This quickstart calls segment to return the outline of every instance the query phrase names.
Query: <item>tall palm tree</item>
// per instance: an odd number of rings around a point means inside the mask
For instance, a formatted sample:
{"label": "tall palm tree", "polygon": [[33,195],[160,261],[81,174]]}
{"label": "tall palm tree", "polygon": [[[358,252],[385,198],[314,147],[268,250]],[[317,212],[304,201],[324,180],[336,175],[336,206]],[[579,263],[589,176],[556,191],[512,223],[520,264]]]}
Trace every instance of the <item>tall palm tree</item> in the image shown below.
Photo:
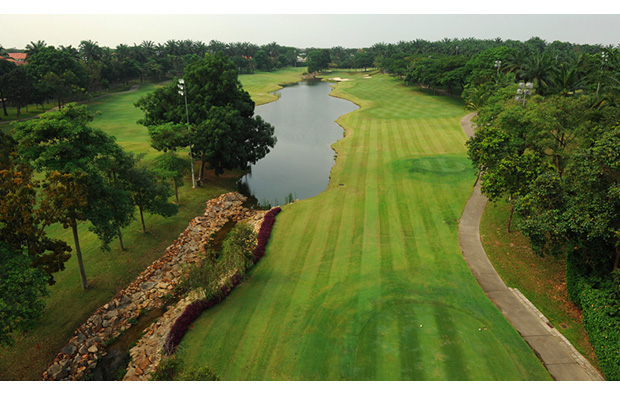
{"label": "tall palm tree", "polygon": [[66,46],[60,45],[59,48],[62,51],[69,53],[74,59],[79,61],[80,59],[80,54],[78,50],[71,45]]}
{"label": "tall palm tree", "polygon": [[102,55],[102,51],[97,42],[93,42],[92,40],[81,40],[79,47],[79,51],[81,56],[85,63],[89,63],[100,60]]}
{"label": "tall palm tree", "polygon": [[504,64],[503,69],[509,72],[513,72],[518,79],[522,78],[521,74],[524,68],[526,62],[527,56],[525,50],[521,49],[515,51],[511,51]]}
{"label": "tall palm tree", "polygon": [[48,45],[43,41],[39,40],[35,43],[31,41],[26,47],[26,53],[30,56],[34,55],[42,49]]}
{"label": "tall palm tree", "polygon": [[566,96],[573,94],[584,87],[583,79],[579,76],[580,72],[576,65],[569,65],[566,63],[562,63],[559,69],[552,71],[551,76],[552,87],[551,90],[556,93]]}
{"label": "tall palm tree", "polygon": [[552,74],[557,71],[557,67],[551,56],[547,53],[541,53],[543,54],[534,55],[527,58],[522,71],[521,74],[522,79],[534,83],[538,88],[540,94],[543,95],[549,90]]}

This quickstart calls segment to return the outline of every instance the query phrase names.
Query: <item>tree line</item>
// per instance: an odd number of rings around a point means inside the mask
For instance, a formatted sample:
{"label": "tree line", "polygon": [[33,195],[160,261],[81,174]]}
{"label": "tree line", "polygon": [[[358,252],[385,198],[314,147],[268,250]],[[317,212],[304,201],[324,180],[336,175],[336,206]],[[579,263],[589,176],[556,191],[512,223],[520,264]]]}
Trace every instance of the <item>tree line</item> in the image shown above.
{"label": "tree line", "polygon": [[[162,44],[147,41],[132,45],[120,44],[114,48],[100,46],[91,40],[82,40],[78,47],[61,45],[57,48],[40,40],[28,44],[24,50],[8,50],[0,47],[0,56],[6,57],[9,52],[27,52],[27,64],[20,67],[5,59],[0,61],[0,98],[6,98],[11,105],[17,108],[19,119],[20,109],[30,104],[41,105],[48,101],[54,101],[59,108],[68,101],[83,100],[98,92],[135,81],[162,81],[171,77],[181,75],[186,66],[195,60],[204,58],[205,54],[219,52],[228,56],[234,63],[238,73],[252,73],[256,71],[270,71],[283,67],[296,65],[300,49],[282,46],[274,42],[260,46],[246,42],[225,43],[213,40],[206,44],[200,41],[184,40],[169,40]],[[3,100],[3,113],[7,117],[6,104]]]}

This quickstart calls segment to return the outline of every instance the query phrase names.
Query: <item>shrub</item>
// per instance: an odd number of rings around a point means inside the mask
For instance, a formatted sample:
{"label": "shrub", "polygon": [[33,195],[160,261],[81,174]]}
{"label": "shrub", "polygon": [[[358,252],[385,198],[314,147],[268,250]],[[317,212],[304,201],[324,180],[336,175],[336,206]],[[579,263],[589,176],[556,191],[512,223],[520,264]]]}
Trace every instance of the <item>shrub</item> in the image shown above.
{"label": "shrub", "polygon": [[595,350],[600,367],[607,380],[620,380],[620,274],[616,273],[613,279],[600,284],[596,288],[590,284],[585,284],[580,296],[583,306],[583,321],[592,345]]}
{"label": "shrub", "polygon": [[219,379],[216,373],[210,367],[206,366],[201,368],[183,369],[181,362],[174,357],[170,357],[162,359],[157,368],[149,377],[150,382],[151,381],[218,381]]}
{"label": "shrub", "polygon": [[180,366],[180,362],[174,358],[162,358],[162,359],[154,372],[152,372],[149,378],[150,381],[172,381],[177,373]]}
{"label": "shrub", "polygon": [[257,246],[253,252],[254,258],[254,265],[265,255],[265,249],[275,222],[275,216],[281,211],[281,207],[275,207],[268,212],[265,216],[257,237]]}
{"label": "shrub", "polygon": [[195,369],[183,370],[175,377],[175,381],[218,381],[219,379],[216,373],[212,369],[207,366]]}
{"label": "shrub", "polygon": [[240,274],[244,274],[246,270],[250,267],[253,261],[252,247],[256,239],[256,235],[252,227],[246,223],[240,223],[234,227],[228,235],[223,244],[220,259],[220,263],[224,271],[238,270]]}
{"label": "shrub", "polygon": [[207,308],[208,302],[207,300],[199,300],[188,305],[180,316],[176,320],[172,327],[164,345],[164,350],[165,354],[169,355],[173,354],[194,320]]}

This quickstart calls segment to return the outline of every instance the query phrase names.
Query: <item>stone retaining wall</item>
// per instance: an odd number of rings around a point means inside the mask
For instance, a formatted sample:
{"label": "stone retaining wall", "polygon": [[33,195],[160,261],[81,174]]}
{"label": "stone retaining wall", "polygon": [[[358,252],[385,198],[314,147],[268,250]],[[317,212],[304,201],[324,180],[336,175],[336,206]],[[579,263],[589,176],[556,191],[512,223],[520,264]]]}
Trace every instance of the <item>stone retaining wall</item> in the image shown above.
{"label": "stone retaining wall", "polygon": [[[159,319],[144,330],[143,335],[134,347],[129,351],[131,359],[124,377],[122,381],[147,381],[151,372],[155,371],[161,360],[164,353],[164,345],[172,327],[184,311],[187,306],[197,300],[206,298],[203,290],[199,289],[191,292],[188,296],[181,300],[174,306],[170,307]],[[256,234],[259,230],[267,211],[259,211],[246,221],[254,228]],[[219,280],[221,286],[227,278],[231,278],[235,273],[230,273]]]}
{"label": "stone retaining wall", "polygon": [[97,360],[106,354],[106,346],[133,325],[140,313],[163,306],[166,298],[170,296],[182,278],[187,263],[194,262],[205,252],[206,245],[210,242],[212,235],[230,221],[238,222],[256,216],[257,212],[241,206],[247,198],[236,192],[230,192],[207,202],[204,215],[193,219],[172,245],[165,250],[164,255],[149,266],[125,289],[117,293],[111,301],[100,307],[74,333],[72,337],[43,374],[43,380],[80,380],[97,365]]}

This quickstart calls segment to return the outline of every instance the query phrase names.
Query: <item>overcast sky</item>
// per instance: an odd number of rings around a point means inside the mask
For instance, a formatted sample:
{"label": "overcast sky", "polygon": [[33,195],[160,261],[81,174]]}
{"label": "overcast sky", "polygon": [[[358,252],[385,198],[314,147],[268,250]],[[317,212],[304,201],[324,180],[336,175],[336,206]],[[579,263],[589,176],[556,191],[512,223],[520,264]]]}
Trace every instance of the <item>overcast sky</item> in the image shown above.
{"label": "overcast sky", "polygon": [[[90,1],[35,1],[34,8],[32,1],[3,5],[3,13],[0,17],[0,46],[22,48],[32,41],[42,40],[51,45],[78,46],[81,40],[93,40],[101,46],[115,47],[119,44],[139,44],[146,39],[159,44],[171,39],[190,39],[207,43],[213,39],[227,43],[245,41],[261,45],[274,41],[281,45],[303,48],[341,46],[350,48],[369,47],[378,42],[393,43],[413,40],[418,38],[433,41],[449,38],[512,39],[524,41],[536,35],[550,43],[556,40],[587,44],[620,45],[620,5],[601,5],[591,2],[578,6],[557,6],[548,2],[525,0],[509,3],[520,6],[516,10],[498,2],[471,2],[446,0],[420,6],[418,1],[404,1],[386,0],[363,2],[316,0],[306,2],[302,5],[298,2],[231,0],[227,3],[213,6],[209,0],[193,1],[193,6],[189,0],[136,2],[129,0],[107,0],[95,9]],[[528,13],[518,15],[514,11]]]}

